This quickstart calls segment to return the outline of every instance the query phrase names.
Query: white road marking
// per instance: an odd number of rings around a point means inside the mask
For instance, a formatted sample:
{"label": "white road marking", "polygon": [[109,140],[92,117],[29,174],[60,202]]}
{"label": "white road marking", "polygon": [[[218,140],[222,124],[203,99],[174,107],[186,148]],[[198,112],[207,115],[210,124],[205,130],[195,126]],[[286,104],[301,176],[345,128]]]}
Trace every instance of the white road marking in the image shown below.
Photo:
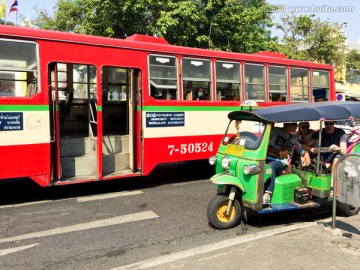
{"label": "white road marking", "polygon": [[209,180],[197,180],[193,181],[185,182],[181,183],[177,183],[172,185],[173,187],[180,186],[188,185],[193,184],[199,184],[207,182]]}
{"label": "white road marking", "polygon": [[110,270],[113,270],[144,269],[149,267],[153,267],[167,263],[173,261],[186,258],[204,253],[218,250],[240,244],[283,233],[304,228],[310,227],[316,225],[320,223],[326,222],[326,220],[322,220],[321,222],[306,222],[289,226],[282,227],[256,233],[248,235],[245,235],[231,239],[225,240],[220,242],[202,246],[194,248],[155,258],[139,262],[132,264],[114,268]]}
{"label": "white road marking", "polygon": [[31,248],[40,244],[38,243],[34,244],[33,244],[25,246],[20,247],[12,248],[1,250],[0,251],[0,256],[2,256],[17,252],[23,250]]}
{"label": "white road marking", "polygon": [[141,191],[128,191],[124,192],[120,192],[108,194],[96,195],[93,196],[83,197],[77,199],[77,202],[84,202],[98,200],[102,200],[112,198],[125,196],[138,195],[144,193]]}
{"label": "white road marking", "polygon": [[55,235],[73,232],[80,231],[102,227],[115,225],[142,220],[158,218],[159,216],[154,213],[155,212],[149,211],[142,212],[126,215],[100,220],[64,227],[61,227],[53,229],[37,232],[11,237],[0,239],[0,243],[10,242],[42,237]]}
{"label": "white road marking", "polygon": [[2,208],[11,208],[25,206],[39,204],[50,202],[54,202],[50,200],[44,200],[42,201],[31,202],[27,203],[17,204],[8,205],[0,206],[0,210]]}

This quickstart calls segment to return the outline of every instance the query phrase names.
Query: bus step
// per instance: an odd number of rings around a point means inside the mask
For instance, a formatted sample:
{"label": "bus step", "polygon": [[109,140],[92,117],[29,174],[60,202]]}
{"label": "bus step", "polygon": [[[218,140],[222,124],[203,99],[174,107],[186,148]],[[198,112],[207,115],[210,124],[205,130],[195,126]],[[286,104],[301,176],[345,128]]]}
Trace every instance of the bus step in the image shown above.
{"label": "bus step", "polygon": [[65,177],[88,176],[92,176],[96,175],[96,156],[94,155],[83,155],[85,156],[75,157],[62,157],[61,160],[62,175]]}
{"label": "bus step", "polygon": [[78,176],[74,177],[63,177],[58,181],[54,182],[54,185],[62,185],[70,182],[73,183],[79,182],[79,183],[83,182],[87,182],[97,180],[98,178],[99,177],[91,176]]}
{"label": "bus step", "polygon": [[118,171],[106,174],[104,173],[103,177],[104,179],[108,178],[117,177],[125,175],[127,176],[131,175],[136,176],[138,176],[142,174],[139,172],[135,172],[135,174],[132,170],[128,169],[126,169],[124,170]]}
{"label": "bus step", "polygon": [[96,149],[96,142],[92,141],[89,137],[86,137],[82,138],[65,138],[61,139],[61,157],[70,157],[81,156],[93,153],[95,153]]}
{"label": "bus step", "polygon": [[128,152],[129,150],[129,135],[104,135],[103,137],[102,148],[103,154],[113,154],[123,152]]}
{"label": "bus step", "polygon": [[124,153],[120,153],[105,155],[103,155],[103,174],[110,174],[112,173],[129,169],[129,153],[127,152],[122,152]]}

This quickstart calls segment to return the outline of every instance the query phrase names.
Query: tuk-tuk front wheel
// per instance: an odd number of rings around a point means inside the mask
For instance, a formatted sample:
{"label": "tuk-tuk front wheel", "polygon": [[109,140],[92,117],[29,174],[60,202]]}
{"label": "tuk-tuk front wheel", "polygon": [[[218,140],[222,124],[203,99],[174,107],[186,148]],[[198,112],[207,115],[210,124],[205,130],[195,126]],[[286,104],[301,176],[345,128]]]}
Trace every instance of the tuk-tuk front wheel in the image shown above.
{"label": "tuk-tuk front wheel", "polygon": [[239,202],[236,198],[233,202],[230,212],[228,215],[226,213],[228,206],[229,199],[227,195],[219,194],[213,197],[209,203],[207,209],[207,216],[209,221],[215,228],[220,229],[228,229],[238,225],[241,217],[241,206]]}
{"label": "tuk-tuk front wheel", "polygon": [[356,207],[345,203],[339,202],[339,209],[341,213],[342,214],[347,217],[349,216],[353,216],[358,214],[360,210],[360,207]]}

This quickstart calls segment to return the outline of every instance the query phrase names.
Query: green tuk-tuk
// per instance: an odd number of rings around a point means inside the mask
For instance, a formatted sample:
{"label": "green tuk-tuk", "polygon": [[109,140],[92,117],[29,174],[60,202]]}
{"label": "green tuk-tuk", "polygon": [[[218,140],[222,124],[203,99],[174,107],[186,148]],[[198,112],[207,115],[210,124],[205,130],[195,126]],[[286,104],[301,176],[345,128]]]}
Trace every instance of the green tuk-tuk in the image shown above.
{"label": "green tuk-tuk", "polygon": [[[271,174],[271,168],[266,162],[271,129],[275,126],[285,123],[306,121],[317,125],[320,130],[322,129],[324,121],[335,121],[360,118],[360,104],[356,102],[321,102],[317,103],[295,104],[252,110],[247,109],[231,112],[228,116],[230,121],[216,155],[209,159],[210,164],[215,166],[216,173],[210,180],[217,185],[217,194],[210,201],[207,208],[207,216],[210,223],[217,229],[225,229],[233,227],[240,223],[242,215],[247,208],[260,213],[266,213],[299,209],[320,206],[318,198],[332,200],[330,197],[332,176],[331,171],[325,168],[321,158],[321,153],[330,150],[323,147],[318,147],[318,154],[312,157],[310,165],[305,167],[299,158],[294,158],[286,172],[276,177],[275,186],[270,205],[263,205],[263,198],[265,183]],[[358,215],[360,208],[338,202],[340,210],[345,216]],[[360,153],[360,143],[350,146],[352,153]],[[319,140],[321,143],[321,131],[320,136]]]}

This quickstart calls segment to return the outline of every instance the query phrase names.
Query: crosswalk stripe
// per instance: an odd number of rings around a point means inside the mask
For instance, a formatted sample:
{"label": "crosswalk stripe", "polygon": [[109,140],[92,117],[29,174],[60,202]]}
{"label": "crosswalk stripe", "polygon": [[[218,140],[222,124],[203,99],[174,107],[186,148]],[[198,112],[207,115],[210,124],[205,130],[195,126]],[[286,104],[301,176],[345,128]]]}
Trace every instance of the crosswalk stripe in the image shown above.
{"label": "crosswalk stripe", "polygon": [[23,250],[31,248],[40,244],[38,243],[34,244],[33,244],[25,246],[20,247],[12,248],[1,250],[0,251],[0,256],[3,256],[13,253]]}
{"label": "crosswalk stripe", "polygon": [[11,237],[0,239],[0,243],[10,242],[36,238],[55,235],[85,230],[115,225],[142,220],[158,218],[159,216],[154,213],[155,212],[149,211],[142,211],[144,212],[135,213],[106,219],[93,221],[91,222],[74,225],[71,226],[61,227],[53,229],[37,232]]}
{"label": "crosswalk stripe", "polygon": [[98,200],[102,200],[112,198],[120,197],[125,196],[138,195],[144,193],[141,191],[128,191],[124,192],[121,192],[106,194],[90,196],[79,198],[78,197],[77,202],[84,202]]}

